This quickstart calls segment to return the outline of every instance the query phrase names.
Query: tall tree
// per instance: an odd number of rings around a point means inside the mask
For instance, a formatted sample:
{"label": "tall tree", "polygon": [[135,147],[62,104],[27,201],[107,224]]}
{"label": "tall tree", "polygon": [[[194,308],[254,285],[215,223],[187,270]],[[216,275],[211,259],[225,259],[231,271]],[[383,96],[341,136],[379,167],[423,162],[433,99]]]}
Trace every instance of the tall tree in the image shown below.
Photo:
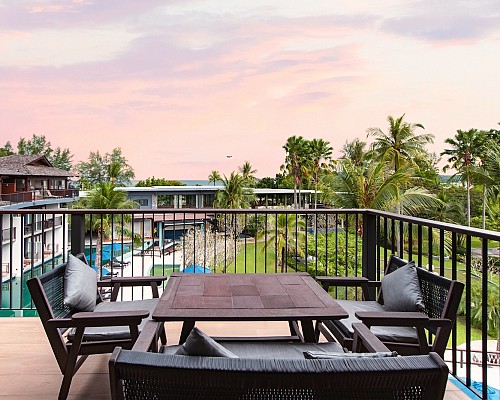
{"label": "tall tree", "polygon": [[222,178],[219,172],[220,171],[214,170],[209,174],[208,179],[209,183],[213,183],[215,187],[217,181],[222,181]]}
{"label": "tall tree", "polygon": [[412,158],[422,156],[425,154],[424,144],[433,143],[433,135],[427,134],[416,135],[414,131],[418,128],[424,129],[423,125],[419,123],[409,123],[404,121],[405,113],[400,117],[395,119],[391,116],[388,117],[389,127],[387,134],[379,128],[369,128],[367,131],[368,136],[374,136],[375,138],[372,148],[379,160],[383,160],[393,164],[394,171],[399,170],[405,162],[412,163]]}
{"label": "tall tree", "polygon": [[339,161],[339,169],[333,181],[333,190],[334,196],[333,201],[336,207],[345,208],[354,208],[363,209],[368,208],[401,213],[409,215],[416,215],[420,212],[439,205],[440,201],[433,195],[425,190],[414,186],[405,190],[414,175],[412,169],[405,166],[394,173],[389,174],[383,161],[370,163],[365,166],[357,167],[348,159]]}
{"label": "tall tree", "polygon": [[[140,238],[140,234],[131,232],[130,225],[132,220],[130,215],[114,214],[102,214],[101,216],[86,220],[89,229],[97,232],[95,265],[99,268],[99,274],[101,274],[100,268],[102,264],[102,244],[103,240],[116,238],[131,237],[136,243]],[[74,208],[93,209],[133,209],[138,208],[137,203],[126,198],[126,193],[122,191],[115,191],[115,185],[110,182],[100,182],[90,191],[87,197],[81,198],[78,202],[74,203]]]}
{"label": "tall tree", "polygon": [[[294,208],[300,208],[300,187],[302,179],[306,170],[306,165],[307,161],[306,156],[306,140],[301,136],[292,136],[287,139],[287,141],[283,147],[286,153],[285,162],[281,167],[281,169],[288,172],[293,177],[294,189]],[[299,192],[297,197],[297,191]]]}
{"label": "tall tree", "polygon": [[112,152],[101,155],[98,151],[94,152],[90,152],[87,162],[82,161],[76,165],[76,169],[80,177],[80,181],[85,185],[86,184],[92,186],[102,182],[106,182],[110,181],[119,186],[129,185],[135,174],[125,157],[123,156],[120,148],[115,148]]}
{"label": "tall tree", "polygon": [[13,148],[10,142],[11,141],[7,141],[4,147],[0,148],[0,157],[2,157],[12,155],[14,154]]}
{"label": "tall tree", "polygon": [[476,168],[485,138],[483,134],[476,129],[471,129],[467,131],[458,130],[454,138],[448,138],[444,141],[452,147],[444,150],[441,154],[448,156],[448,163],[442,170],[446,172],[450,168],[454,168],[457,172],[453,174],[452,178],[459,176],[462,182],[466,185],[467,195],[467,223],[470,227],[471,213],[471,202],[470,193],[473,183],[473,178],[477,170]]}
{"label": "tall tree", "polygon": [[224,175],[222,179],[224,186],[225,187],[217,191],[214,203],[215,207],[236,209],[243,208],[249,208],[254,199],[254,195],[252,191],[245,187],[245,181],[241,175],[233,171],[230,175],[229,178]]}
{"label": "tall tree", "polygon": [[143,180],[141,180],[135,184],[136,187],[141,187],[162,186],[186,186],[186,184],[180,181],[176,180],[169,180],[162,178],[155,178],[154,176]]}
{"label": "tall tree", "polygon": [[350,159],[354,166],[362,166],[369,156],[368,152],[365,148],[367,143],[358,139],[355,139],[351,142],[346,142],[342,149],[343,156],[340,158],[345,159]]}
{"label": "tall tree", "polygon": [[314,208],[317,208],[317,197],[318,187],[320,172],[329,168],[333,149],[328,141],[324,141],[323,139],[314,139],[308,142],[308,151],[310,156],[310,160],[312,172],[312,176],[314,184],[315,191],[314,204]]}
{"label": "tall tree", "polygon": [[264,251],[268,248],[274,248],[280,266],[281,272],[285,272],[286,266],[286,257],[288,253],[292,257],[304,255],[303,244],[305,240],[305,223],[302,217],[298,215],[282,214],[278,214],[269,218],[266,229],[258,235],[260,238],[266,240],[266,245],[261,249]]}
{"label": "tall tree", "polygon": [[[44,155],[54,167],[70,171],[72,167],[72,162],[71,160],[73,156],[68,149],[62,149],[59,147],[52,149],[51,144],[44,135],[37,135],[33,134],[31,139],[20,138],[17,144],[17,155]],[[8,141],[3,148],[0,148],[0,157],[10,155],[16,154],[10,142]]]}
{"label": "tall tree", "polygon": [[239,167],[239,171],[248,186],[253,187],[256,179],[254,175],[254,174],[258,171],[254,169],[249,161],[245,161],[242,166]]}

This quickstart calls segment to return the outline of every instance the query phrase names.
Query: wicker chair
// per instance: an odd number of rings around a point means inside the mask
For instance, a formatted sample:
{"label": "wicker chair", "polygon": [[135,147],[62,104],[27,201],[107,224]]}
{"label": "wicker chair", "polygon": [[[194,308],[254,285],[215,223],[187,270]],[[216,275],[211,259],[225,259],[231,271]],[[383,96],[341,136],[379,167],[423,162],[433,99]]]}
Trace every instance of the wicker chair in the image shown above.
{"label": "wicker chair", "polygon": [[[131,349],[148,317],[152,312],[158,300],[158,284],[165,280],[165,277],[112,278],[105,281],[97,282],[98,288],[107,287],[112,287],[111,302],[104,302],[98,290],[96,297],[98,303],[94,312],[76,312],[64,305],[64,279],[67,262],[50,271],[27,281],[27,285],[63,377],[58,399],[66,399],[71,383],[72,378],[89,354],[111,353],[116,346],[120,346]],[[151,285],[154,298],[147,300],[114,302],[118,296],[118,292],[121,286],[136,286],[145,284]],[[155,326],[156,338],[161,337],[163,343],[167,343],[163,325],[159,324]],[[84,254],[80,254],[76,257],[86,263]]]}
{"label": "wicker chair", "polygon": [[[351,349],[353,337],[352,324],[361,321],[366,325],[372,327],[372,331],[392,350],[404,355],[419,354],[426,354],[432,351],[443,357],[456,315],[464,287],[463,283],[440,276],[417,266],[416,270],[425,307],[421,312],[397,312],[384,310],[382,289],[378,293],[378,297],[376,301],[370,298],[370,287],[380,287],[380,281],[371,281],[363,277],[316,277],[326,291],[332,286],[357,286],[362,288],[364,301],[344,300],[337,300],[342,307],[349,313],[349,318],[337,321],[318,321],[317,332],[321,331],[329,340],[336,340],[346,348]],[[408,262],[392,255],[385,271],[386,276]],[[430,333],[428,338],[426,332]]]}
{"label": "wicker chair", "polygon": [[[140,346],[138,341],[132,351],[115,349],[109,363],[112,398],[116,400],[177,399],[221,400],[244,399],[302,399],[306,400],[321,399],[377,399],[436,400],[443,399],[447,381],[448,367],[436,353],[426,355],[378,358],[361,358],[345,357],[339,353],[339,359],[305,359],[299,351],[296,358],[269,358],[267,352],[269,348],[265,343],[247,343],[253,349],[251,358],[202,357],[151,353],[140,351],[148,347],[147,341]],[[310,346],[315,344],[305,343],[274,343],[270,346]],[[388,349],[377,339],[378,344],[365,346],[371,351]],[[361,330],[367,328],[361,324],[354,324]],[[318,345],[333,345],[333,343],[324,343]],[[245,346],[241,342],[234,346]],[[257,350],[262,346],[262,351]]]}

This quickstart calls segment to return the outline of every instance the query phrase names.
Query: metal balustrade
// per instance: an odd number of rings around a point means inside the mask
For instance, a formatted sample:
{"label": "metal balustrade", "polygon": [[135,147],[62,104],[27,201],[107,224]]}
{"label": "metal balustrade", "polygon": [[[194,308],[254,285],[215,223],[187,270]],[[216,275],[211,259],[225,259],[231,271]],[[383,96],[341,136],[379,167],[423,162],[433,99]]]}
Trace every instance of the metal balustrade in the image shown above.
{"label": "metal balustrade", "polygon": [[[305,271],[313,275],[365,276],[372,280],[381,279],[385,265],[391,254],[396,254],[436,273],[465,283],[461,314],[451,336],[450,349],[445,356],[452,374],[473,390],[472,381],[480,379],[485,394],[492,371],[500,376],[500,367],[491,361],[487,340],[497,340],[496,336],[488,336],[488,326],[493,335],[491,317],[498,316],[499,303],[500,233],[374,210],[314,209],[269,209],[235,210],[182,208],[146,210],[34,210],[1,210],[2,249],[0,263],[11,267],[2,269],[2,289],[0,315],[33,315],[31,300],[25,285],[26,280],[64,262],[70,252],[74,254],[85,252],[103,280],[107,271],[126,275],[169,274],[190,266],[207,267],[213,273],[275,273]],[[339,288],[332,294],[338,298],[360,297],[359,292]],[[478,349],[472,346],[474,334],[482,341]],[[457,343],[458,336],[465,337],[465,344]],[[478,332],[473,326],[483,326]],[[142,296],[135,292],[131,296]]]}

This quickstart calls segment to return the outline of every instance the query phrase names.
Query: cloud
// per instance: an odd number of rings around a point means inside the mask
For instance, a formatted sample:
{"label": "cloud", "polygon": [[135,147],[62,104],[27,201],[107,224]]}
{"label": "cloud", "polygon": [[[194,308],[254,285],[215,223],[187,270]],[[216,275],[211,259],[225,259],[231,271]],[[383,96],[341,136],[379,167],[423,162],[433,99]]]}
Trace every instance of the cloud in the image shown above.
{"label": "cloud", "polygon": [[500,32],[500,4],[497,0],[492,1],[486,0],[468,1],[442,0],[438,2],[419,1],[403,15],[395,15],[384,19],[379,26],[381,30],[393,34],[412,37],[433,42],[450,42],[475,41]]}

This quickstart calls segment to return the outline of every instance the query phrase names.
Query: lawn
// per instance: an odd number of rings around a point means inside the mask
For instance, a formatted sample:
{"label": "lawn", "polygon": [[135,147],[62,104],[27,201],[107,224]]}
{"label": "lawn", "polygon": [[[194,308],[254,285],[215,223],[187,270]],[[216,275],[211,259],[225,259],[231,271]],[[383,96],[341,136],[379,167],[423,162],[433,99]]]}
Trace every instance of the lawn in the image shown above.
{"label": "lawn", "polygon": [[[274,249],[268,247],[266,252],[263,251],[265,243],[263,242],[259,242],[255,245],[254,243],[247,243],[241,252],[236,256],[236,268],[234,262],[230,263],[227,268],[227,273],[268,273],[276,271],[276,258],[274,253]],[[278,270],[279,266],[277,266]]]}

